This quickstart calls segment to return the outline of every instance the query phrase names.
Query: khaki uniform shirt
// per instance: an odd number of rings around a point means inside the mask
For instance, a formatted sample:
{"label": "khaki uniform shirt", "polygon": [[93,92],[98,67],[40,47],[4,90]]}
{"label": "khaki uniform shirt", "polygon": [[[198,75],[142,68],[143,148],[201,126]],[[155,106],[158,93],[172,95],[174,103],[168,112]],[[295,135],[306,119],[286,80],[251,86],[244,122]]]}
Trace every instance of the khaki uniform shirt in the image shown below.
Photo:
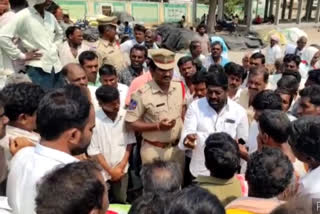
{"label": "khaki uniform shirt", "polygon": [[168,94],[165,94],[156,83],[156,82],[152,80],[139,89],[136,93],[133,94],[127,111],[126,120],[128,122],[134,122],[141,119],[148,123],[158,123],[163,119],[176,120],[176,124],[171,130],[165,131],[157,131],[143,132],[142,134],[143,138],[150,141],[154,141],[166,143],[172,143],[179,139],[183,124],[182,117],[182,112],[184,101],[181,82],[172,81],[169,89]]}
{"label": "khaki uniform shirt", "polygon": [[211,194],[216,195],[223,205],[225,206],[228,204],[232,201],[242,196],[241,185],[240,181],[235,177],[233,177],[230,179],[222,179],[214,177],[208,176],[198,176],[195,181],[201,188],[208,190]]}
{"label": "khaki uniform shirt", "polygon": [[123,54],[121,52],[119,46],[115,43],[117,42],[110,43],[110,42],[106,40],[100,39],[98,43],[97,49],[97,53],[99,57],[99,67],[104,64],[108,64],[112,65],[116,68],[118,75],[121,71],[121,70],[125,68],[126,66]]}

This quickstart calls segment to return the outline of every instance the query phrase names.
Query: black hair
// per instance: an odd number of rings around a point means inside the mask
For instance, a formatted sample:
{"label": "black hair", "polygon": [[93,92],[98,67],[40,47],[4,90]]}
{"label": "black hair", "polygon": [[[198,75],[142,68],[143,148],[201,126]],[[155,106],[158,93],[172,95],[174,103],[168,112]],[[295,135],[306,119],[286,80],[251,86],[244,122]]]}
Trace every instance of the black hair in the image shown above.
{"label": "black hair", "polygon": [[155,192],[156,193],[145,193],[139,197],[133,202],[129,211],[128,214],[164,214],[169,203],[170,203],[169,198],[171,198],[170,195],[164,194],[160,194],[160,195]]}
{"label": "black hair", "polygon": [[288,132],[291,124],[289,119],[286,113],[282,111],[278,110],[264,110],[261,115],[260,115],[258,120],[260,129],[263,133],[265,133],[271,137],[275,142],[279,143],[283,143],[287,142],[289,136]]}
{"label": "black hair", "polygon": [[307,157],[311,157],[320,162],[320,155],[319,157],[320,151],[320,117],[318,116],[304,116],[292,122],[292,125],[289,130],[289,142],[290,146],[294,148],[294,150],[295,150],[307,156]]}
{"label": "black hair", "polygon": [[130,50],[130,56],[132,54],[133,50],[137,50],[145,52],[144,53],[145,58],[149,57],[148,56],[148,50],[145,46],[137,44],[135,44]]}
{"label": "black hair", "polygon": [[101,86],[97,89],[95,93],[96,95],[97,100],[101,101],[103,103],[109,103],[118,99],[119,99],[119,93],[118,89],[114,88],[115,87],[108,86],[104,85],[106,86]]}
{"label": "black hair", "polygon": [[215,42],[212,42],[210,46],[212,47],[218,45],[222,48],[220,49],[223,50],[223,48],[222,43],[218,41],[213,41]]}
{"label": "black hair", "polygon": [[287,187],[290,183],[293,175],[293,168],[292,164],[288,158],[281,150],[273,148],[266,147],[259,151],[255,152],[251,155],[247,164],[247,169],[245,175],[246,180],[248,181],[249,191],[249,196],[254,197],[267,199],[272,198],[283,192]]}
{"label": "black hair", "polygon": [[224,67],[219,64],[212,64],[214,65],[210,65],[208,69],[208,73],[219,72],[224,72]]}
{"label": "black hair", "polygon": [[5,108],[5,103],[6,105],[7,99],[5,95],[4,95],[2,91],[0,91],[0,108]]}
{"label": "black hair", "polygon": [[26,114],[30,116],[32,116],[36,111],[40,102],[40,101],[45,94],[44,90],[38,85],[36,85],[32,83],[28,83],[24,82],[25,83],[11,84],[3,88],[2,93],[6,98],[7,101],[5,105],[5,112],[6,116],[11,120],[9,121],[16,121],[18,118],[20,114]]}
{"label": "black hair", "polygon": [[178,67],[179,67],[185,64],[186,63],[191,61],[194,66],[196,64],[193,62],[193,58],[190,56],[184,56],[180,58],[177,63]]}
{"label": "black hair", "polygon": [[69,36],[73,35],[76,30],[80,30],[81,32],[81,28],[76,26],[71,26],[67,28],[65,32],[66,36],[66,38],[69,38]]}
{"label": "black hair", "polygon": [[80,161],[77,162],[59,166],[51,172],[43,177],[37,185],[37,195],[35,199],[36,207],[36,213],[41,214],[61,214],[72,213],[87,214],[94,209],[102,209],[103,198],[106,191],[107,191],[101,180],[97,176],[101,169],[92,161]]}
{"label": "black hair", "polygon": [[197,85],[195,84],[206,83],[206,74],[204,72],[198,71],[192,76],[191,80],[192,84]]}
{"label": "black hair", "polygon": [[98,59],[98,58],[97,54],[93,51],[85,51],[81,53],[78,58],[79,60],[80,65],[83,66],[85,63],[85,61],[91,61],[97,59]]}
{"label": "black hair", "polygon": [[198,43],[201,45],[201,42],[197,40],[194,40],[190,42],[189,48],[190,52],[196,48],[195,44]]}
{"label": "black hair", "polygon": [[263,79],[265,83],[268,83],[269,78],[269,74],[267,68],[263,67],[260,67],[256,68],[251,68],[249,74],[249,79],[251,75],[252,76],[263,75]]}
{"label": "black hair", "polygon": [[283,60],[284,63],[288,63],[292,61],[296,64],[296,65],[298,68],[301,62],[301,60],[300,56],[293,54],[288,54],[286,55],[285,56]]}
{"label": "black hair", "polygon": [[202,23],[198,25],[196,29],[197,31],[198,32],[200,28],[205,28],[206,32],[207,30],[207,25],[203,23]]}
{"label": "black hair", "polygon": [[197,186],[191,186],[186,188],[185,188],[174,196],[175,199],[173,203],[170,203],[167,214],[214,214],[225,214],[225,210],[223,206],[216,196],[208,192],[208,191]]}
{"label": "black hair", "polygon": [[255,110],[264,110],[268,109],[275,110],[282,110],[282,100],[279,94],[276,94],[274,91],[270,90],[265,90],[258,93],[253,100],[252,105]]}
{"label": "black hair", "polygon": [[146,31],[146,29],[143,25],[137,24],[134,26],[134,31],[139,31],[145,33]]}
{"label": "black hair", "polygon": [[225,71],[227,75],[233,75],[241,79],[243,83],[247,76],[247,72],[245,72],[245,69],[241,66],[233,62],[231,62],[227,63],[224,67],[224,71]]}
{"label": "black hair", "polygon": [[143,189],[143,193],[172,193],[179,190],[181,186],[182,182],[182,173],[177,163],[175,162],[169,161],[155,160],[154,162],[145,164],[143,165],[140,173],[142,181]]}
{"label": "black hair", "polygon": [[290,97],[289,103],[289,107],[291,106],[295,95],[297,94],[293,92],[288,89],[284,88],[277,88],[275,91],[275,93],[280,95],[281,97],[281,94],[289,95]]}
{"label": "black hair", "polygon": [[207,168],[210,172],[212,176],[222,179],[228,179],[232,178],[237,171],[240,170],[240,154],[238,145],[234,139],[227,133],[220,132],[212,134],[206,139],[205,144],[204,154],[205,158],[205,164]]}
{"label": "black hair", "polygon": [[258,52],[253,54],[252,54],[250,58],[255,59],[261,59],[262,64],[265,64],[265,57],[262,53]]}
{"label": "black hair", "polygon": [[296,80],[300,83],[301,81],[301,77],[302,79],[300,72],[294,71],[287,69],[282,73],[282,76],[292,76],[296,78]]}
{"label": "black hair", "polygon": [[39,107],[38,105],[36,124],[37,122],[37,128],[41,137],[47,141],[54,140],[60,137],[62,133],[69,129],[74,128],[81,130],[84,128],[88,121],[89,114],[90,108],[90,103],[87,96],[81,91],[81,88],[73,85],[68,85],[63,88],[57,89],[45,95],[40,102]]}
{"label": "black hair", "polygon": [[55,15],[57,11],[60,7],[60,6],[53,1],[52,2],[48,8],[46,10],[54,15]]}
{"label": "black hair", "polygon": [[100,37],[102,37],[103,34],[107,31],[112,30],[110,29],[116,30],[116,26],[115,26],[111,24],[100,24],[102,25],[98,25],[98,29]]}
{"label": "black hair", "polygon": [[312,81],[314,84],[319,85],[320,85],[320,69],[315,69],[308,72],[308,80]]}
{"label": "black hair", "polygon": [[320,104],[320,86],[318,85],[313,85],[306,87],[299,92],[299,95],[302,97],[308,97],[310,99],[310,103],[312,103],[314,105],[319,106]]}
{"label": "black hair", "polygon": [[221,87],[225,90],[229,89],[228,88],[228,78],[226,73],[224,72],[210,72],[212,73],[208,73],[206,79],[206,86],[208,87],[210,86]]}
{"label": "black hair", "polygon": [[284,89],[288,90],[289,91],[293,94],[297,94],[300,84],[296,77],[293,75],[282,75],[282,77],[278,80],[277,84],[277,88]]}
{"label": "black hair", "polygon": [[113,75],[117,76],[117,72],[114,66],[107,64],[105,64],[101,66],[99,70],[99,76],[101,77],[105,75],[111,76]]}

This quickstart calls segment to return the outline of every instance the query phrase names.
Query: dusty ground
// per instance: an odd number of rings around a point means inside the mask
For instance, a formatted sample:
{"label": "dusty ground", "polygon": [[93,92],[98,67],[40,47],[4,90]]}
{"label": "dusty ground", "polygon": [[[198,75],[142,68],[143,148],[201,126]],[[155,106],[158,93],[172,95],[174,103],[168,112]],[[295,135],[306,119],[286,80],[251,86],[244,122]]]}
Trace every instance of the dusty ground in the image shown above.
{"label": "dusty ground", "polygon": [[[318,32],[318,28],[317,28],[313,26],[308,26],[310,27],[304,28],[302,29],[307,33],[308,37],[308,45],[313,44],[319,44],[320,46],[320,32]],[[241,64],[241,60],[243,56],[245,53],[250,51],[250,49],[246,50],[248,51],[230,51],[228,52],[229,58],[232,61]],[[282,49],[286,48],[284,47],[286,46],[282,46]]]}

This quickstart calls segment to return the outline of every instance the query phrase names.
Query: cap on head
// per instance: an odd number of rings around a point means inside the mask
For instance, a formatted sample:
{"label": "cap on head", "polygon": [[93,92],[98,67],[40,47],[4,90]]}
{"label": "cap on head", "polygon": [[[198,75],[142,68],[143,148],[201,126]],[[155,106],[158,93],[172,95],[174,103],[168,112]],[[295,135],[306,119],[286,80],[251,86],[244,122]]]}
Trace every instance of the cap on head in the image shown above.
{"label": "cap on head", "polygon": [[98,24],[101,25],[111,25],[118,26],[116,25],[117,17],[115,16],[105,16],[103,15],[97,18],[97,20]]}
{"label": "cap on head", "polygon": [[151,50],[150,53],[152,59],[156,66],[161,69],[165,70],[169,70],[174,68],[175,64],[175,53],[166,49],[160,48],[162,49]]}

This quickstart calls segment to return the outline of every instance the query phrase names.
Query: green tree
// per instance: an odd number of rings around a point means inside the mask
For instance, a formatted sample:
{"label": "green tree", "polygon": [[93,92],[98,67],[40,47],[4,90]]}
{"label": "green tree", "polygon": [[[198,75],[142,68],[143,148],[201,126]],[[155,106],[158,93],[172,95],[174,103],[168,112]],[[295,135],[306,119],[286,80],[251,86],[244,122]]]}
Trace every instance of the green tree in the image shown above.
{"label": "green tree", "polygon": [[225,13],[228,14],[228,15],[237,13],[237,11],[239,7],[240,6],[244,4],[244,1],[242,0],[225,0],[225,6],[224,10],[225,8]]}

